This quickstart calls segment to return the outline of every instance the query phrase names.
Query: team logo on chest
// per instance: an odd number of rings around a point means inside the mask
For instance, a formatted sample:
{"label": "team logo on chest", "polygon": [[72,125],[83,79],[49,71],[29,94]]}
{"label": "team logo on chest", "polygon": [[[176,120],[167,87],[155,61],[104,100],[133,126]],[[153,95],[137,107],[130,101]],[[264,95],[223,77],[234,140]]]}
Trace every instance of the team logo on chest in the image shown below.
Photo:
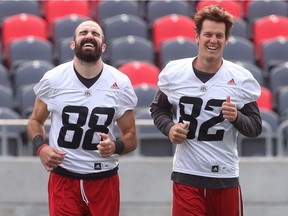
{"label": "team logo on chest", "polygon": [[84,95],[87,97],[89,97],[93,94],[88,90],[87,89],[84,93]]}
{"label": "team logo on chest", "polygon": [[207,92],[208,89],[207,86],[203,85],[201,86],[200,87],[200,91],[203,92]]}

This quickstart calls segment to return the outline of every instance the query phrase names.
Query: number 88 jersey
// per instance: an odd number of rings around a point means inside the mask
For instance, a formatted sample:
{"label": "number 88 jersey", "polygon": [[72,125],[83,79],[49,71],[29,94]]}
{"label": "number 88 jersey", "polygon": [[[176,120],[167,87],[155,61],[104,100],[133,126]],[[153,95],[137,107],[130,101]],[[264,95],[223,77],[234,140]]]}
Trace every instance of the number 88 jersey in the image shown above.
{"label": "number 88 jersey", "polygon": [[48,109],[51,113],[51,125],[49,135],[49,145],[53,147],[67,152],[64,161],[60,166],[72,172],[84,174],[98,172],[115,168],[118,164],[118,156],[117,154],[105,159],[105,170],[96,170],[94,165],[103,162],[103,158],[99,156],[97,145],[101,139],[99,133],[102,132],[108,134],[111,140],[115,140],[114,129],[115,125],[115,121],[119,118],[128,110],[134,109],[137,103],[137,99],[134,90],[128,77],[116,69],[108,65],[104,64],[103,70],[98,80],[89,88],[85,87],[78,78],[73,67],[73,62],[70,62],[60,65],[46,73],[34,89],[36,95],[47,104]]}
{"label": "number 88 jersey", "polygon": [[[231,96],[231,101],[236,104],[238,111],[246,104],[257,100],[261,91],[260,86],[249,71],[231,62],[224,60],[222,66],[213,77],[204,83],[196,77],[192,67],[193,58],[174,60],[167,64],[165,68],[160,72],[158,85],[160,90],[167,95],[168,100],[176,109],[176,117],[177,121],[189,124],[187,139],[181,144],[176,146],[176,151],[174,157],[173,171],[189,174],[209,177],[230,178],[238,177],[239,173],[238,157],[236,141],[238,133],[236,129],[229,121],[224,119],[221,112],[221,107],[227,96]],[[217,173],[213,168],[217,167]]]}

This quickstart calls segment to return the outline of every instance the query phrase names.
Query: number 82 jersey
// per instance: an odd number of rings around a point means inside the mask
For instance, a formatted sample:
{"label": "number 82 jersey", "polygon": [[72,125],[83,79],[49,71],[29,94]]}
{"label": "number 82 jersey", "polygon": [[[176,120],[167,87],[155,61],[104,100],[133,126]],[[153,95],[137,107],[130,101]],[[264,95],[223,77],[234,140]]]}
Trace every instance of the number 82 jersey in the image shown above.
{"label": "number 82 jersey", "polygon": [[236,140],[238,133],[236,129],[229,121],[224,119],[221,112],[221,107],[227,96],[231,96],[231,101],[236,104],[238,111],[247,103],[255,102],[259,96],[261,91],[260,86],[249,71],[231,62],[224,60],[222,66],[211,79],[204,83],[196,76],[193,70],[192,65],[194,58],[188,58],[172,61],[160,72],[158,84],[160,90],[167,95],[168,100],[176,109],[176,115],[177,121],[189,124],[187,139],[176,147],[176,151],[174,156],[173,171],[189,174],[209,177],[226,178],[231,178],[238,177],[239,173],[238,157]]}

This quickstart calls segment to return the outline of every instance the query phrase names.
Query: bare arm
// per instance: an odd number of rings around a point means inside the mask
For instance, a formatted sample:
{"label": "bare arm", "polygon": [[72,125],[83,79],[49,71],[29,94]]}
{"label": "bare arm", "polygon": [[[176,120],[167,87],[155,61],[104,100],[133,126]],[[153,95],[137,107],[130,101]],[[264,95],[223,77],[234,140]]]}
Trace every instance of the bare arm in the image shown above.
{"label": "bare arm", "polygon": [[[44,124],[49,115],[49,113],[47,109],[47,105],[41,100],[37,97],[36,98],[33,111],[33,112],[30,119],[29,118],[28,127],[28,134],[31,141],[33,142],[34,138],[39,135],[40,135],[44,141],[44,139],[46,135],[45,132],[45,126]],[[56,167],[62,162],[64,158],[65,152],[54,149],[47,145],[43,147],[39,153],[39,156],[42,163],[47,171],[51,171]]]}
{"label": "bare arm", "polygon": [[[120,153],[122,154],[126,154],[135,150],[137,146],[137,143],[136,130],[134,112],[130,110],[125,112],[125,113],[122,117],[117,120],[117,124],[119,128],[121,135],[121,141],[122,139],[124,146],[124,150]],[[117,140],[116,142],[111,140],[110,139],[107,134],[102,133],[100,134],[104,140],[99,143],[98,148],[100,155],[104,157],[108,157],[115,153],[116,149],[116,145],[118,145]]]}
{"label": "bare arm", "polygon": [[38,98],[36,98],[33,111],[28,123],[28,134],[31,141],[33,140],[33,138],[37,135],[41,135],[44,139],[46,135],[45,133],[45,129],[44,124],[49,115],[49,113],[47,110],[47,106],[43,101]]}
{"label": "bare arm", "polygon": [[137,146],[137,142],[136,129],[135,122],[134,111],[130,110],[128,111],[126,111],[126,112],[117,122],[121,135],[121,139],[122,139],[125,145],[125,147],[123,153],[124,154],[126,154],[135,150]]}

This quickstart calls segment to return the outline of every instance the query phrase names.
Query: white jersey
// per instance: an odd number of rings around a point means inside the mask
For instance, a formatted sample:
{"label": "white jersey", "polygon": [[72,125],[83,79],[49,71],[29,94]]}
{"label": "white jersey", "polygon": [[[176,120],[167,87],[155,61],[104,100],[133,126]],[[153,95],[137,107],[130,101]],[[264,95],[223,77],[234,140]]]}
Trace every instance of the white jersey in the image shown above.
{"label": "white jersey", "polygon": [[71,172],[83,174],[95,173],[110,170],[118,165],[119,154],[115,154],[108,158],[100,157],[99,152],[96,146],[99,142],[101,138],[99,134],[101,132],[107,133],[112,140],[115,140],[114,129],[114,123],[119,118],[128,110],[134,109],[137,103],[137,99],[134,90],[128,77],[113,67],[104,64],[102,73],[97,81],[89,88],[85,87],[78,78],[73,69],[73,61],[60,65],[46,73],[34,89],[37,96],[47,104],[48,109],[51,113],[51,126],[49,134],[49,145],[60,150],[67,152],[64,160],[60,166]]}
{"label": "white jersey", "polygon": [[205,83],[196,77],[192,67],[193,58],[188,58],[179,60],[171,61],[162,71],[159,76],[158,86],[160,90],[166,94],[170,103],[176,107],[177,121],[182,122],[189,123],[189,131],[187,139],[181,144],[177,145],[173,163],[173,171],[194,175],[219,178],[233,178],[239,176],[239,161],[236,142],[238,133],[234,126],[228,120],[224,120],[221,114],[221,107],[227,96],[231,96],[231,101],[235,103],[239,110],[247,103],[256,101],[259,96],[261,91],[260,86],[249,71],[231,62],[224,60],[222,66],[212,78]]}

